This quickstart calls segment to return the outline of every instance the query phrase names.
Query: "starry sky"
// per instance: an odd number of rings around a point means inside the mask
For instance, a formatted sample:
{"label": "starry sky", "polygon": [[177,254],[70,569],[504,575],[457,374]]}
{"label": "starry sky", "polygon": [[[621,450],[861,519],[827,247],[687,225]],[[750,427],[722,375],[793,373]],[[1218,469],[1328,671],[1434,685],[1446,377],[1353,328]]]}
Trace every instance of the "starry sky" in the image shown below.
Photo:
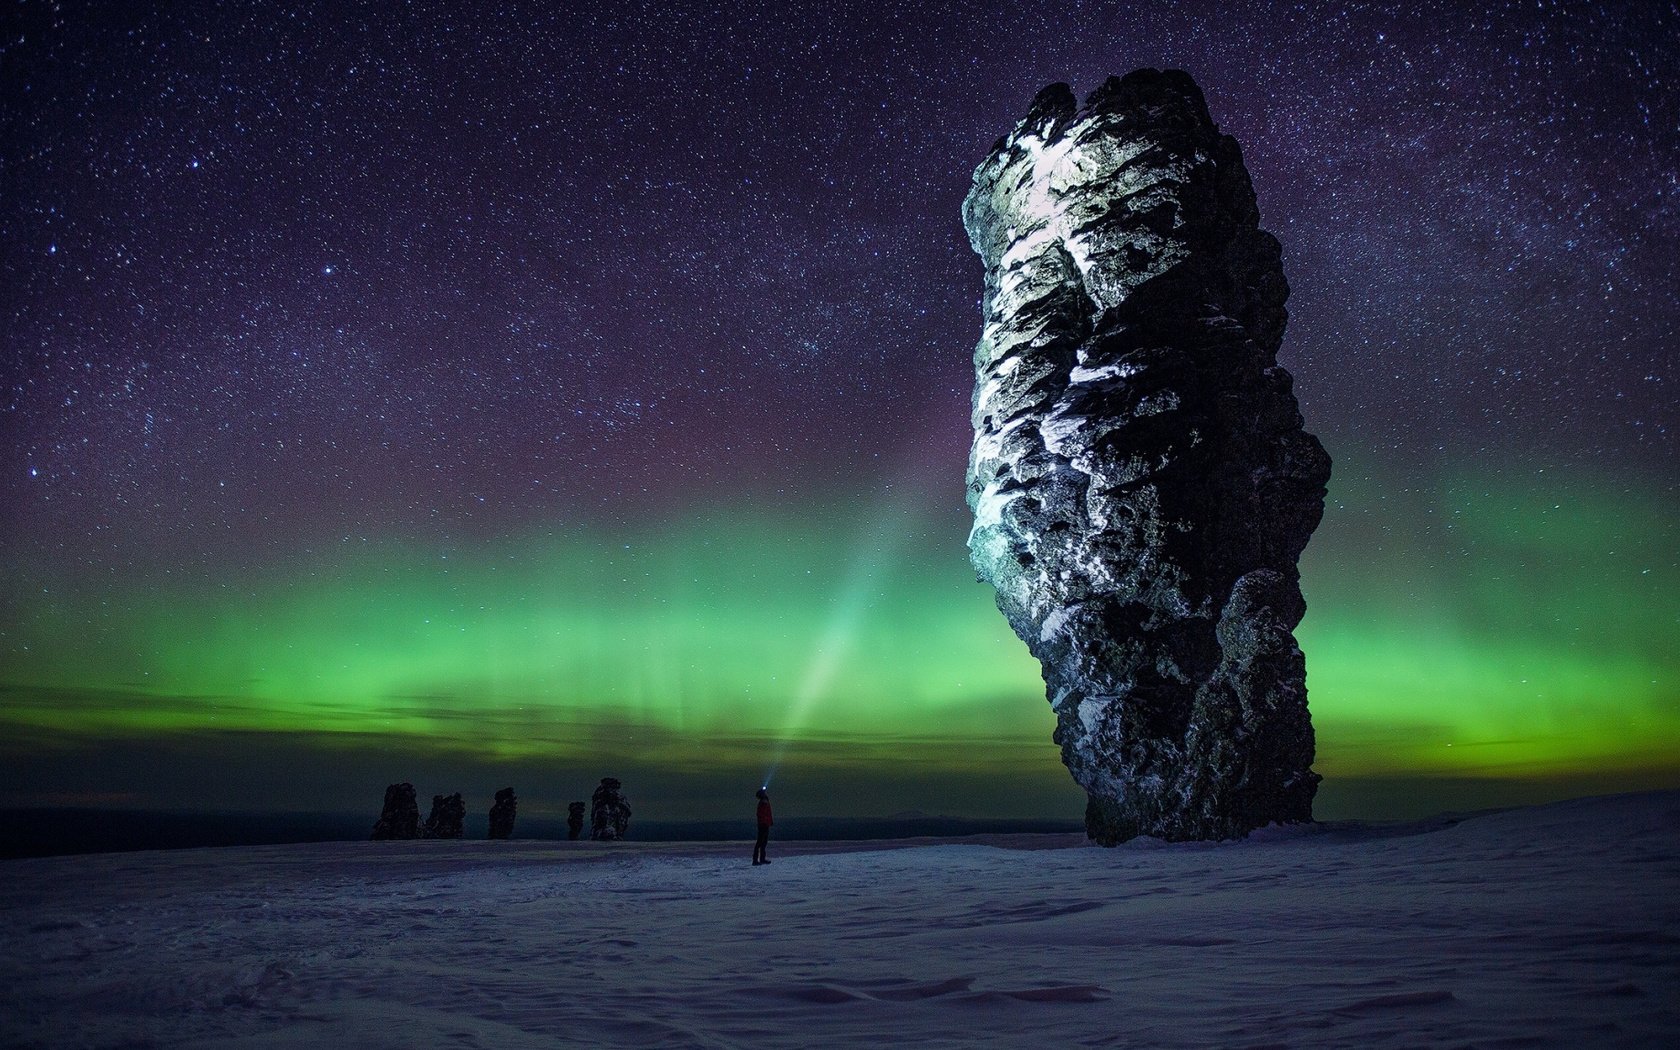
{"label": "starry sky", "polygon": [[772,767],[780,806],[800,813],[1079,817],[1084,801],[1060,765],[1038,671],[966,564],[963,477],[981,274],[958,218],[972,169],[1048,82],[1090,91],[1106,76],[1146,66],[1188,69],[1244,152],[1293,289],[1284,351],[1308,423],[1336,460],[1325,519],[1301,565],[1323,816],[1369,816],[1680,783],[1680,545],[1674,368],[1680,316],[1680,8],[1671,3],[1285,4],[88,3],[21,0],[0,22],[0,804],[371,810],[390,781],[480,796],[513,782],[526,812],[561,812],[605,774],[621,776],[639,815],[672,819],[733,816]]}

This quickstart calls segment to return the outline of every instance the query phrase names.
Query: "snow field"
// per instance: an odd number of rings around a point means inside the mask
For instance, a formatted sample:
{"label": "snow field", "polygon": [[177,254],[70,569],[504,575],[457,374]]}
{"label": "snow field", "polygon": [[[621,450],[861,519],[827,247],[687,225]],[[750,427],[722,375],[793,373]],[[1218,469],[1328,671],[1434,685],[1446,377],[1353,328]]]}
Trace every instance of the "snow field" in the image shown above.
{"label": "snow field", "polygon": [[0,1045],[26,1047],[260,1047],[845,1046],[1680,1046],[1680,791],[1571,802],[1473,817],[1398,825],[1344,824],[1260,831],[1243,843],[1085,847],[1072,835],[883,843],[775,843],[770,867],[751,867],[748,844],[489,842],[349,843],[68,857],[0,863]]}

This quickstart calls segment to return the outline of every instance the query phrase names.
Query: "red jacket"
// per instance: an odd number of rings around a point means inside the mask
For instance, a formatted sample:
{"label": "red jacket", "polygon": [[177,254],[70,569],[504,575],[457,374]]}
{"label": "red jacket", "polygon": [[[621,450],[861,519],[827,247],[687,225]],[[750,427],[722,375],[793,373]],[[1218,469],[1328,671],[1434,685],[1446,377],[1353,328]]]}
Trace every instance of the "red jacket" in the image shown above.
{"label": "red jacket", "polygon": [[757,825],[761,827],[769,827],[773,825],[773,821],[771,805],[767,800],[760,800],[757,806]]}

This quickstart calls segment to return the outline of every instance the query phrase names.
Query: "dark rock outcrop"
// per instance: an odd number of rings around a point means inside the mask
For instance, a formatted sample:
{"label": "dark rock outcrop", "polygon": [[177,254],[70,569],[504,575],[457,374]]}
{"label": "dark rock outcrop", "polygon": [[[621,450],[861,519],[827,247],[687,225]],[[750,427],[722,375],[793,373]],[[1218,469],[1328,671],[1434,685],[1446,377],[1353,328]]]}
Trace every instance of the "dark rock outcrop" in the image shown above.
{"label": "dark rock outcrop", "polygon": [[1107,81],[1079,107],[1066,84],[1046,88],[977,170],[963,212],[971,243],[985,263],[984,329],[975,353],[974,438],[968,475],[971,559],[1016,633],[1041,661],[1065,764],[1088,795],[1087,832],[1104,845],[1147,834],[1173,840],[1235,838],[1269,822],[1309,821],[1317,782],[1303,658],[1292,633],[1304,613],[1296,562],[1321,517],[1330,458],[1303,426],[1289,373],[1276,363],[1288,294],[1277,241],[1259,228],[1255,196],[1236,141],[1218,132],[1198,87],[1184,72],[1144,70]]}
{"label": "dark rock outcrop", "polygon": [[621,791],[621,782],[616,778],[604,777],[592,795],[591,820],[591,839],[603,841],[614,841],[626,838],[632,810]]}
{"label": "dark rock outcrop", "polygon": [[385,793],[381,814],[373,828],[370,838],[374,840],[391,840],[420,838],[419,813],[414,785],[405,782],[388,786]]}
{"label": "dark rock outcrop", "polygon": [[579,801],[569,803],[567,825],[569,839],[575,840],[579,838],[585,822],[586,803]]}
{"label": "dark rock outcrop", "polygon": [[463,837],[465,813],[466,809],[463,797],[459,792],[448,796],[434,795],[431,811],[423,826],[423,837],[429,839],[458,839]]}
{"label": "dark rock outcrop", "polygon": [[510,787],[496,791],[493,805],[489,813],[488,839],[510,839],[516,817],[517,801],[514,790]]}

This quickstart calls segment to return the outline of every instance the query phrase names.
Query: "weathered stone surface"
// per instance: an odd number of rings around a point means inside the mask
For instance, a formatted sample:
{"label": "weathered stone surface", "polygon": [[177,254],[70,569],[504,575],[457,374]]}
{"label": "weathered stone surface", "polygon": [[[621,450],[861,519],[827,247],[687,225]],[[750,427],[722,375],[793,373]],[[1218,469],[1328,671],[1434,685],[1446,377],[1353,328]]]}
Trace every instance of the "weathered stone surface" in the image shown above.
{"label": "weathered stone surface", "polygon": [[1175,840],[1237,837],[1269,822],[1309,821],[1317,782],[1303,656],[1291,633],[1304,613],[1296,562],[1322,514],[1330,458],[1303,426],[1289,373],[1276,363],[1288,295],[1276,239],[1259,229],[1255,196],[1235,139],[1219,133],[1196,84],[1184,72],[1143,70],[1105,82],[1079,107],[1066,84],[1046,88],[977,170],[963,210],[970,241],[985,263],[984,329],[975,353],[974,438],[968,476],[971,560],[1013,628],[1041,661],[1065,764],[1088,795],[1087,832],[1106,845],[1144,834]]}
{"label": "weathered stone surface", "polygon": [[626,838],[632,810],[621,791],[622,785],[618,778],[604,777],[592,795],[591,820],[591,836],[592,840],[613,841]]}
{"label": "weathered stone surface", "polygon": [[434,795],[431,811],[423,826],[423,837],[429,839],[460,839],[464,834],[465,803],[460,792],[448,796]]}
{"label": "weathered stone surface", "polygon": [[415,789],[413,785],[405,782],[388,786],[385,793],[381,814],[373,828],[370,838],[376,840],[416,839],[420,837],[419,814]]}
{"label": "weathered stone surface", "polygon": [[510,838],[515,822],[517,807],[517,800],[514,791],[510,786],[497,791],[494,797],[494,802],[489,814],[488,839],[506,839]]}
{"label": "weathered stone surface", "polygon": [[586,803],[579,801],[569,803],[567,821],[568,835],[570,840],[577,840],[580,836],[585,820]]}

